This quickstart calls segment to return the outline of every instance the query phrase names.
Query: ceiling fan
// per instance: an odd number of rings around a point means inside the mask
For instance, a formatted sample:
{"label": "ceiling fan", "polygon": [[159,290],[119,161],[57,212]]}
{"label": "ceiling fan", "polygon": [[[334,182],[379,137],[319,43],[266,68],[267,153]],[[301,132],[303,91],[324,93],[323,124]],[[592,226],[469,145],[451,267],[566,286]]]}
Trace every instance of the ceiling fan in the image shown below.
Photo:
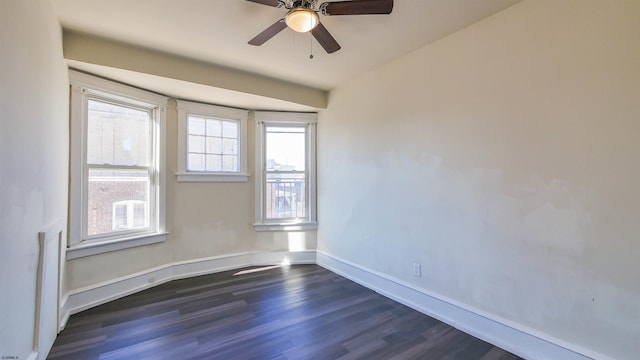
{"label": "ceiling fan", "polygon": [[288,27],[298,32],[310,32],[325,50],[329,54],[338,51],[341,47],[325,27],[320,23],[318,13],[320,13],[325,16],[348,15],[390,14],[393,9],[393,0],[360,0],[346,1],[324,2],[317,6],[317,0],[246,0],[252,2],[279,8],[284,8],[288,10],[285,16],[256,36],[248,42],[250,45],[260,46],[283,30]]}

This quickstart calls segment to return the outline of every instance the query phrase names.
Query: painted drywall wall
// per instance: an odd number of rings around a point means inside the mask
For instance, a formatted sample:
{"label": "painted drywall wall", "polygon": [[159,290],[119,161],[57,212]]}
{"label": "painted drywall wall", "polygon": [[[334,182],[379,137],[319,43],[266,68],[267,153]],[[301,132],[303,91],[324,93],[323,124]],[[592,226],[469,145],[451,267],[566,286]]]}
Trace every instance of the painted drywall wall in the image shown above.
{"label": "painted drywall wall", "polygon": [[326,91],[267,77],[262,75],[245,72],[194,60],[166,53],[142,48],[96,36],[65,30],[64,35],[64,48],[65,58],[78,61],[128,70],[220,88],[278,99],[317,108],[326,108],[327,96]]}
{"label": "painted drywall wall", "polygon": [[[331,92],[328,107],[319,118],[319,217],[318,246],[319,250],[495,316],[587,350],[618,359],[636,359],[640,351],[640,264],[640,220],[639,164],[640,144],[640,2],[628,0],[528,0],[433,44],[346,83]],[[412,262],[422,264],[422,277],[412,277]]]}
{"label": "painted drywall wall", "polygon": [[[66,223],[67,209],[68,151],[68,76],[62,53],[62,38],[60,26],[50,4],[45,0],[22,1],[8,0],[0,2],[0,106],[1,113],[0,150],[0,256],[0,356],[12,356],[26,360],[32,353],[35,327],[36,283],[39,250],[37,233],[53,224]],[[40,335],[45,342],[52,342],[56,335],[55,330]]]}
{"label": "painted drywall wall", "polygon": [[66,262],[66,274],[67,284],[65,292],[70,292],[81,288],[88,287],[123,277],[169,263],[171,257],[169,252],[170,246],[168,240],[162,243],[142,246],[73,259]]}

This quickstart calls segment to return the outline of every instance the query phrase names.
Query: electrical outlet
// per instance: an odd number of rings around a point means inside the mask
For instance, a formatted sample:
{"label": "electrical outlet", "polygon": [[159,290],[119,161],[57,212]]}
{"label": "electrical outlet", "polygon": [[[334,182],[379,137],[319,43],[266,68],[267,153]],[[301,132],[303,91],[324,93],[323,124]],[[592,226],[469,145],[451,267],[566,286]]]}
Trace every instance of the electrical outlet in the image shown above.
{"label": "electrical outlet", "polygon": [[417,277],[421,277],[421,264],[417,263],[413,263],[413,275]]}

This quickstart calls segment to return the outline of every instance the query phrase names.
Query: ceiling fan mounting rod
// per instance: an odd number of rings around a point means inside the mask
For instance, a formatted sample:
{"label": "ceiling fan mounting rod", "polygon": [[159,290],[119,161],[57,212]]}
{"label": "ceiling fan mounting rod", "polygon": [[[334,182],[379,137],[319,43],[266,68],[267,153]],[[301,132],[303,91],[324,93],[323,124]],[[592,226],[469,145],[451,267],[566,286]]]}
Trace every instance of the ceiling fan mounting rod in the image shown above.
{"label": "ceiling fan mounting rod", "polygon": [[315,11],[317,4],[317,0],[286,0],[285,7],[285,8],[289,9],[298,8],[302,8],[311,9]]}

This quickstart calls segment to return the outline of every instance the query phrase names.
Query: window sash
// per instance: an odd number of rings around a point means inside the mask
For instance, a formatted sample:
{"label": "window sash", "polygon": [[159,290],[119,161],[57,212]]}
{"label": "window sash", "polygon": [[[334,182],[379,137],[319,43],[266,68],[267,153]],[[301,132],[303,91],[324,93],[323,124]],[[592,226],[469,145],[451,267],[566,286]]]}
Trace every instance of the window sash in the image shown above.
{"label": "window sash", "polygon": [[[181,182],[247,182],[249,177],[247,167],[247,122],[249,111],[245,110],[187,101],[177,100],[178,118],[178,165],[177,180]],[[234,151],[207,151],[206,144],[206,138],[202,139],[203,147],[194,150],[189,143],[189,136],[195,135],[189,130],[190,118],[221,121],[221,129],[225,124],[235,123],[236,137],[231,137],[222,133],[218,136],[210,136],[209,139],[218,139],[223,146],[231,140],[235,140]],[[191,161],[199,161],[201,166],[194,167]],[[207,169],[206,160],[209,160],[211,169]],[[201,130],[197,136],[206,136]],[[216,169],[220,163],[220,170]]]}
{"label": "window sash", "polygon": [[[101,165],[128,166],[124,164],[110,164],[90,162],[88,154],[89,126],[89,101],[94,101],[147,113],[148,127],[148,143],[146,151],[147,155],[145,161],[146,165],[134,165],[137,166],[143,166],[150,167],[155,164],[154,143],[154,128],[156,116],[155,112],[156,108],[148,105],[142,106],[139,104],[135,104],[130,101],[128,102],[123,99],[116,99],[100,94],[89,93],[83,100],[83,104],[86,109],[86,115],[84,116],[85,130],[83,135],[85,139],[84,156],[84,164]],[[115,152],[115,148],[112,150]]]}
{"label": "window sash", "polygon": [[[156,195],[158,187],[154,178],[155,169],[151,166],[146,167],[142,166],[127,166],[97,165],[85,164],[83,193],[85,201],[83,201],[83,241],[94,241],[107,240],[115,238],[132,236],[140,234],[146,234],[155,232],[159,223],[157,216],[157,201],[158,197]],[[146,181],[147,185],[145,191],[147,198],[144,202],[147,204],[148,222],[145,227],[130,229],[123,229],[107,231],[95,234],[89,234],[90,221],[89,218],[89,203],[90,199],[89,190],[89,174],[92,170],[97,170],[112,171],[116,172],[124,170],[138,170],[147,172]],[[123,199],[112,203],[125,202],[134,202],[139,200],[131,199]]]}
{"label": "window sash", "polygon": [[[309,186],[308,181],[308,161],[304,161],[304,170],[299,171],[291,170],[286,171],[278,170],[268,170],[267,162],[268,134],[270,129],[278,129],[299,128],[304,129],[304,157],[306,160],[309,156],[309,130],[307,124],[289,123],[277,123],[265,122],[262,133],[262,162],[263,166],[262,187],[262,218],[265,223],[281,222],[302,221],[308,220],[308,190]],[[275,213],[282,213],[291,215],[300,213],[297,208],[292,212],[291,209],[296,202],[295,195],[285,188],[292,185],[286,185],[284,189],[275,189],[270,184],[268,177],[275,174],[280,175],[291,175],[300,174],[304,176],[304,205],[303,216],[269,216]],[[294,183],[290,181],[285,184]]]}
{"label": "window sash", "polygon": [[[264,194],[263,198],[264,214],[265,222],[305,220],[308,218],[308,211],[307,207],[308,201],[308,172],[306,171],[265,171],[263,180]],[[270,175],[276,175],[279,177],[272,177],[270,180]],[[280,214],[283,216],[272,216],[275,214]],[[301,179],[303,181],[295,181]],[[297,186],[300,184],[304,186]]]}
{"label": "window sash", "polygon": [[[210,117],[188,113],[187,116],[187,132],[186,151],[187,155],[186,164],[186,171],[200,173],[241,173],[240,142],[241,144],[240,133],[241,124],[238,120]],[[206,123],[204,134],[196,134],[189,131],[191,127],[191,121],[196,119],[201,119],[220,122],[220,135],[208,135]],[[236,126],[235,137],[229,136],[225,132],[225,123],[231,123]],[[219,151],[210,151],[208,148],[208,140],[220,140]],[[219,169],[215,169],[209,170],[209,158],[219,158],[220,162]],[[192,149],[192,139],[202,138],[202,150]],[[202,166],[198,168],[192,165],[192,155],[202,157]],[[227,140],[235,140],[235,151],[225,151],[225,143],[230,142]],[[225,161],[233,160],[233,170],[225,170]]]}

